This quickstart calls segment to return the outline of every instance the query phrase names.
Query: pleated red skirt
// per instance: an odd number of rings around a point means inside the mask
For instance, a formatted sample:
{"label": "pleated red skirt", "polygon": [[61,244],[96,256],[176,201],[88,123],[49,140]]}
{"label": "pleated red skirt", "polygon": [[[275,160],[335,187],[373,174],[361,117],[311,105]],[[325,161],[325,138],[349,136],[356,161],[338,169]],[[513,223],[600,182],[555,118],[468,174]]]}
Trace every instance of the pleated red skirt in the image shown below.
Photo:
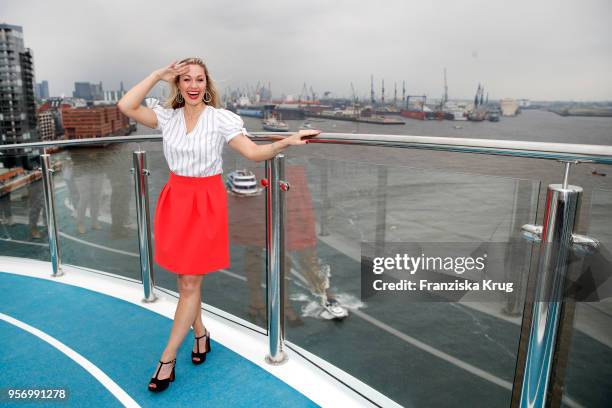
{"label": "pleated red skirt", "polygon": [[228,230],[227,195],[221,174],[205,177],[195,177],[183,176],[170,172],[169,179],[160,192],[154,216],[154,262],[175,274],[204,274],[230,267]]}

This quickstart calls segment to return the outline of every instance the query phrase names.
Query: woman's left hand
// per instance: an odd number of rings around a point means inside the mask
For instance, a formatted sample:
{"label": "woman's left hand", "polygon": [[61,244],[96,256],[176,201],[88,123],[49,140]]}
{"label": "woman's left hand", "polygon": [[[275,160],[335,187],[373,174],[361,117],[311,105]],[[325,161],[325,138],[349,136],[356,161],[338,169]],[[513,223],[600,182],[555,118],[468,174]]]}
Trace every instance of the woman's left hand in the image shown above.
{"label": "woman's left hand", "polygon": [[[318,136],[321,132],[320,130],[316,130],[312,129],[313,130],[300,130],[296,133],[295,133],[290,136],[285,138],[287,145],[302,145],[307,143],[308,141],[307,139]],[[306,140],[302,140],[302,138],[306,138]]]}

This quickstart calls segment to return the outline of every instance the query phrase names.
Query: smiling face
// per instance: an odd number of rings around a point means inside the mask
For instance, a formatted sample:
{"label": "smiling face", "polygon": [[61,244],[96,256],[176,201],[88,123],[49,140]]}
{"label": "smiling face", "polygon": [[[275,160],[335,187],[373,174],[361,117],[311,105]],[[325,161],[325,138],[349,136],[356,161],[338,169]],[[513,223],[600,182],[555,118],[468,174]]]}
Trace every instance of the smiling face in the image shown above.
{"label": "smiling face", "polygon": [[189,72],[179,77],[178,82],[178,88],[186,104],[195,106],[203,102],[204,95],[206,88],[206,78],[203,66],[195,64],[188,64]]}

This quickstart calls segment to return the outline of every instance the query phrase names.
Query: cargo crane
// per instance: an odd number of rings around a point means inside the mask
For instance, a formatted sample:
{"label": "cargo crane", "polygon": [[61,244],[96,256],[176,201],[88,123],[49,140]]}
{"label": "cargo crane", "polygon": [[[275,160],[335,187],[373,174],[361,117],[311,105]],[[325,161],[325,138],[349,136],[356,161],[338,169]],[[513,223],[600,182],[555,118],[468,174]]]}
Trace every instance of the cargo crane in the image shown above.
{"label": "cargo crane", "polygon": [[371,75],[371,103],[373,107],[375,104],[375,99],[374,86],[373,75]]}
{"label": "cargo crane", "polygon": [[394,85],[394,101],[393,105],[396,106],[397,106],[397,82],[395,82]]}
{"label": "cargo crane", "polygon": [[357,94],[354,87],[353,83],[352,82],[350,83],[351,87],[352,94],[353,100],[353,102],[356,103],[358,102]]}
{"label": "cargo crane", "polygon": [[316,100],[316,94],[313,89],[311,85],[310,87],[310,91],[312,96],[312,102],[314,103]]}
{"label": "cargo crane", "polygon": [[307,99],[305,100],[302,98],[308,98],[308,91],[306,83],[304,81],[303,86],[301,92],[298,99],[299,103],[302,103],[307,101]]}
{"label": "cargo crane", "polygon": [[358,106],[358,99],[357,94],[354,87],[353,83],[351,82],[351,86],[353,105],[353,112],[357,112]]}
{"label": "cargo crane", "polygon": [[443,99],[442,106],[448,101],[448,95],[447,76],[447,72],[445,67],[444,70],[444,95]]}

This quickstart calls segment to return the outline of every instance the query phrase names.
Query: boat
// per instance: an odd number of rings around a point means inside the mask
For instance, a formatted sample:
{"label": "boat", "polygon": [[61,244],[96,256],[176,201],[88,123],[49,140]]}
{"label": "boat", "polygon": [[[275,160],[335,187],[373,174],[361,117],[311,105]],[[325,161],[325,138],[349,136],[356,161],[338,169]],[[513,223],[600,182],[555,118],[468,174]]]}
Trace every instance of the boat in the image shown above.
{"label": "boat", "polygon": [[[401,110],[400,113],[401,116],[413,119],[422,120],[427,120],[427,112],[425,106],[426,96],[415,96],[409,95],[406,99],[406,108]],[[412,98],[417,101],[412,103],[411,104],[410,100]]]}
{"label": "boat", "polygon": [[250,117],[256,117],[260,118],[263,117],[263,113],[261,109],[243,108],[238,108],[236,111],[237,114],[241,116]]}
{"label": "boat", "polygon": [[362,117],[362,116],[355,118],[356,122],[373,124],[390,125],[402,125],[406,122],[400,119],[392,118],[381,115],[375,115],[377,116]]}
{"label": "boat", "polygon": [[455,102],[451,101],[447,101],[443,106],[443,110],[445,117],[445,119],[449,120],[462,121],[467,121],[467,115],[465,106]]}
{"label": "boat", "polygon": [[230,192],[236,195],[247,196],[259,195],[263,189],[258,187],[255,175],[250,171],[246,169],[236,170],[228,174],[226,181],[226,185],[229,191]]}
{"label": "boat", "polygon": [[275,115],[270,115],[262,120],[262,127],[264,130],[286,132],[290,130],[288,124],[279,119],[277,119]]}
{"label": "boat", "polygon": [[500,106],[502,114],[502,116],[516,116],[519,110],[519,105],[517,101],[515,99],[505,98],[500,101]]}
{"label": "boat", "polygon": [[424,111],[408,110],[402,110],[400,114],[401,116],[409,118],[421,120],[425,120],[426,118],[426,114]]}
{"label": "boat", "polygon": [[480,108],[476,108],[468,113],[468,120],[478,122],[483,121],[486,119],[487,113],[486,109]]}
{"label": "boat", "polygon": [[380,115],[398,115],[400,114],[400,110],[393,106],[384,106],[376,109],[375,114]]}
{"label": "boat", "polygon": [[275,114],[282,115],[283,118],[291,120],[303,120],[307,116],[304,108],[298,105],[285,103],[283,104],[278,104],[274,106],[273,113]]}
{"label": "boat", "polygon": [[499,122],[500,120],[500,116],[499,112],[495,111],[489,111],[487,114],[487,119],[491,122]]}
{"label": "boat", "polygon": [[488,116],[488,120],[491,122],[499,122],[500,118],[498,114],[496,113],[490,113]]}

